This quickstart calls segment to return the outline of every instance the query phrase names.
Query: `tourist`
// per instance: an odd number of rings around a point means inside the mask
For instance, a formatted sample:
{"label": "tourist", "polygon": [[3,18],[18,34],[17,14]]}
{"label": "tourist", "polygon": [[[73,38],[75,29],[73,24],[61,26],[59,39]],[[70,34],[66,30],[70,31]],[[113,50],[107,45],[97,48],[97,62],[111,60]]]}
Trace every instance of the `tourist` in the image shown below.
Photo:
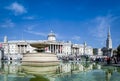
{"label": "tourist", "polygon": [[107,57],[107,64],[110,64],[111,59],[109,58],[111,57]]}

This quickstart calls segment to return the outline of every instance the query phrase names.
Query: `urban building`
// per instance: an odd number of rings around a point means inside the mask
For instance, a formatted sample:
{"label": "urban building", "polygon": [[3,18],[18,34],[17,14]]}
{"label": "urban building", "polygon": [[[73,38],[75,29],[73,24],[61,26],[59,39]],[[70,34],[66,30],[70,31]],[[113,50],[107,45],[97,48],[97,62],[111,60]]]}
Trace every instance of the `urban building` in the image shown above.
{"label": "urban building", "polygon": [[103,53],[101,49],[102,48],[94,48],[93,51],[94,51],[94,55],[101,56],[103,55]]}
{"label": "urban building", "polygon": [[102,49],[104,57],[105,56],[109,56],[110,58],[113,54],[112,43],[111,35],[110,28],[109,26],[108,31],[106,43],[106,47],[103,47]]}
{"label": "urban building", "polygon": [[4,50],[1,46],[0,48],[0,60],[2,60],[4,55]]}
{"label": "urban building", "polygon": [[48,34],[47,39],[48,40],[8,40],[7,36],[4,37],[4,42],[1,42],[2,46],[4,49],[4,50],[5,55],[16,55],[21,54],[21,55],[25,53],[35,53],[41,51],[41,49],[36,49],[35,47],[39,48],[39,46],[46,45],[45,49],[42,50],[45,52],[54,53],[58,55],[59,56],[67,56],[72,54],[75,55],[73,54],[82,55],[86,54],[89,55],[93,55],[93,48],[91,46],[87,46],[86,42],[84,46],[84,44],[74,44],[70,41],[65,42],[61,41],[57,41],[56,38],[56,36],[52,31]]}

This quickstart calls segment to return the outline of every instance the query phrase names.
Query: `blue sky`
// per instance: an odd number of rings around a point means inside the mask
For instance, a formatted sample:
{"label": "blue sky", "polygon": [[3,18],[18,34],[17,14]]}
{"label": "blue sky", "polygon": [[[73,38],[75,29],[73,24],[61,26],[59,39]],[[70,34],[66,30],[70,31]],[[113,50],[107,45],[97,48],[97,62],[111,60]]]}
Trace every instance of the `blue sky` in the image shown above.
{"label": "blue sky", "polygon": [[46,40],[47,38],[48,32],[49,34],[51,30],[57,35],[57,40],[72,41],[73,43],[77,43],[81,44],[85,42],[86,40],[87,44],[93,47],[97,47],[100,48],[105,46],[105,43],[107,34],[107,30],[110,25],[111,31],[111,35],[113,43],[113,48],[117,47],[120,43],[120,0],[0,0],[0,41],[3,41],[3,38],[6,34],[6,37],[7,35],[9,40],[22,40],[20,39],[29,40]]}

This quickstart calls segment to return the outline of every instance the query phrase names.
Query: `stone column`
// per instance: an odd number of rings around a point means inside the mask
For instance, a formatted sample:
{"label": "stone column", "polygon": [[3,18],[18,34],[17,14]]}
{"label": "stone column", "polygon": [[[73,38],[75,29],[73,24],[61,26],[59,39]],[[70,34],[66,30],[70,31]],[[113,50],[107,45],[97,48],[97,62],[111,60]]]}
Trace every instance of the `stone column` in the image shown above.
{"label": "stone column", "polygon": [[25,45],[25,54],[27,50],[27,47],[26,49],[27,45]]}
{"label": "stone column", "polygon": [[57,45],[57,53],[59,53],[59,47],[58,46],[60,45]]}
{"label": "stone column", "polygon": [[23,46],[21,44],[21,53],[23,53]]}
{"label": "stone column", "polygon": [[23,52],[23,48],[21,44],[21,54]]}
{"label": "stone column", "polygon": [[73,55],[74,53],[74,47],[73,49]]}
{"label": "stone column", "polygon": [[62,53],[61,48],[62,50],[62,46],[60,44],[60,53]]}
{"label": "stone column", "polygon": [[54,43],[53,45],[53,54],[54,52]]}
{"label": "stone column", "polygon": [[63,46],[61,44],[61,54],[63,52],[62,48]]}
{"label": "stone column", "polygon": [[51,53],[51,45],[50,43],[49,50]]}
{"label": "stone column", "polygon": [[19,54],[19,46],[17,44],[17,51]]}
{"label": "stone column", "polygon": [[19,51],[21,54],[21,45],[19,45],[20,51]]}
{"label": "stone column", "polygon": [[78,54],[78,47],[76,50],[76,54]]}
{"label": "stone column", "polygon": [[24,54],[25,52],[25,44],[24,46]]}
{"label": "stone column", "polygon": [[24,48],[24,44],[23,46],[23,54],[25,50]]}
{"label": "stone column", "polygon": [[56,52],[56,43],[55,45],[55,54]]}
{"label": "stone column", "polygon": [[59,52],[60,54],[60,45],[58,45]]}
{"label": "stone column", "polygon": [[53,50],[53,54],[54,52],[54,45],[53,43],[53,49],[52,47]]}
{"label": "stone column", "polygon": [[76,51],[74,47],[74,55]]}
{"label": "stone column", "polygon": [[21,44],[21,53],[23,53],[23,48]]}
{"label": "stone column", "polygon": [[55,45],[55,54],[56,52],[56,43]]}
{"label": "stone column", "polygon": [[10,48],[9,44],[7,44],[8,48],[7,47],[8,51],[8,55],[10,52]]}
{"label": "stone column", "polygon": [[51,53],[53,53],[53,45],[51,43]]}
{"label": "stone column", "polygon": [[58,45],[56,45],[56,53],[58,53]]}

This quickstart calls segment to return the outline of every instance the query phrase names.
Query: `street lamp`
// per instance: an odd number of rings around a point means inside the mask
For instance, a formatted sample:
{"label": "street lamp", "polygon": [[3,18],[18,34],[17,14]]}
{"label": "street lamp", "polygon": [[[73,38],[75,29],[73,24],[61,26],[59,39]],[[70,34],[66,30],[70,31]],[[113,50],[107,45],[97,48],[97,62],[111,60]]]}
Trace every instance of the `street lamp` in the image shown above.
{"label": "street lamp", "polygon": [[84,55],[86,55],[86,46],[87,46],[86,42],[84,42]]}
{"label": "street lamp", "polygon": [[87,62],[88,58],[88,57],[86,53],[86,49],[87,45],[85,41],[84,44],[84,56]]}

